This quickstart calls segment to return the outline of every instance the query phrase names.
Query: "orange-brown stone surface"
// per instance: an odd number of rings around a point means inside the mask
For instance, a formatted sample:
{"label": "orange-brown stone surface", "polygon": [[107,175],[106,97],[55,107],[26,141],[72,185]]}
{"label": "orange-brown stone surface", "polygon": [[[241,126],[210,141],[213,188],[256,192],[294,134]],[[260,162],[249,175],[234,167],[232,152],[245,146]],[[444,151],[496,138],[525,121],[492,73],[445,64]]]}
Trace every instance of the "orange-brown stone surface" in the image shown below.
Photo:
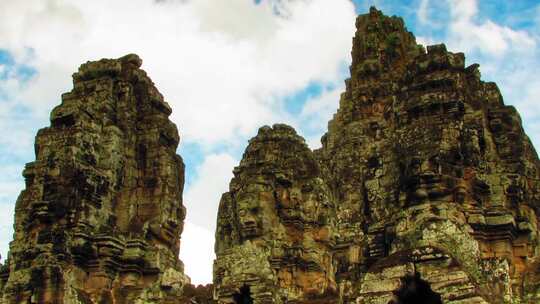
{"label": "orange-brown stone surface", "polygon": [[[496,84],[481,81],[477,63],[466,67],[464,54],[448,52],[444,44],[423,47],[416,43],[414,35],[407,31],[401,18],[387,17],[373,7],[369,13],[358,17],[353,43],[351,72],[337,112],[328,124],[328,132],[322,137],[322,148],[310,152],[292,129],[286,126],[263,127],[249,145],[231,183],[230,191],[223,196],[219,209],[214,272],[215,289],[219,303],[240,303],[238,299],[260,303],[411,303],[410,289],[436,303],[539,303],[538,218],[540,203],[540,163],[530,140],[524,133],[518,113],[512,106],[505,105]],[[315,259],[317,267],[306,267],[309,257],[325,257]],[[305,181],[317,181],[316,185],[304,190]],[[316,214],[316,220],[311,222],[309,214]]]}
{"label": "orange-brown stone surface", "polygon": [[140,69],[141,61],[136,55],[128,55],[117,60],[107,59],[83,64],[73,76],[74,90],[62,95],[62,103],[51,112],[51,126],[39,131],[35,142],[36,161],[27,164],[23,173],[27,185],[17,200],[14,239],[11,243],[8,260],[2,271],[1,284],[2,303],[178,303],[184,287],[190,280],[183,273],[183,264],[178,258],[181,232],[186,211],[182,203],[184,168],[182,158],[175,153],[180,138],[176,127],[168,118],[172,110],[144,71]]}
{"label": "orange-brown stone surface", "polygon": [[300,136],[289,126],[277,124],[272,127],[262,127],[255,138],[251,140],[240,164],[234,171],[234,177],[230,185],[230,191],[222,196],[217,223],[216,242],[216,251],[217,259],[214,264],[216,296],[219,301],[225,303],[239,302],[238,297],[245,297],[247,292],[256,299],[255,303],[281,303],[282,299],[289,301],[305,302],[325,298],[335,298],[337,291],[330,248],[335,206],[331,203],[329,189],[320,176],[320,168],[314,156]]}
{"label": "orange-brown stone surface", "polygon": [[282,124],[262,127],[248,145],[228,190],[220,200],[217,221],[213,285],[195,287],[190,284],[178,256],[185,209],[182,204],[184,165],[176,150],[180,139],[175,125],[168,119],[171,109],[143,70],[137,55],[85,63],[74,76],[74,88],[51,113],[51,126],[40,130],[36,138],[36,160],[24,168],[26,187],[17,200],[14,238],[6,265],[0,269],[0,298],[2,303],[79,303],[83,304],[164,303],[280,304],[285,303],[339,304],[476,303],[540,303],[540,263],[538,229],[540,206],[540,162],[514,107],[505,105],[496,84],[481,81],[478,65],[465,66],[465,54],[449,52],[443,44],[423,48],[406,29],[401,18],[387,17],[373,7],[368,14],[358,16],[353,42],[351,76],[319,149],[312,152],[292,127]]}

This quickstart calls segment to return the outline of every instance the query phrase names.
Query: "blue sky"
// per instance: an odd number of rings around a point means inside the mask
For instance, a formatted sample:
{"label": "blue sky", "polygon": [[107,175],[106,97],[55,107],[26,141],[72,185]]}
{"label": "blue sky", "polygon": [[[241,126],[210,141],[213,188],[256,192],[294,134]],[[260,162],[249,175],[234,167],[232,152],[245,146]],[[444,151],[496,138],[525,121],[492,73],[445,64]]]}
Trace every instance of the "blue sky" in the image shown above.
{"label": "blue sky", "polygon": [[352,1],[347,0],[263,1],[231,0],[223,3],[210,0],[168,1],[156,4],[148,0],[91,1],[47,0],[37,3],[30,0],[0,2],[0,169],[0,209],[0,253],[5,257],[12,232],[13,208],[17,195],[23,187],[21,173],[25,163],[34,160],[33,141],[38,129],[47,125],[50,110],[60,102],[60,94],[71,89],[71,75],[81,63],[103,57],[118,57],[134,51],[143,58],[143,66],[173,108],[172,120],[178,125],[182,139],[179,151],[186,164],[186,185],[184,197],[188,215],[181,253],[188,273],[196,283],[210,280],[215,213],[221,192],[226,192],[232,169],[238,162],[247,143],[261,125],[283,122],[293,125],[312,147],[316,148],[331,116],[336,111],[348,69],[355,14],[366,12],[372,4],[388,15],[399,15],[421,43],[432,44],[445,42],[450,51],[465,51],[468,64],[480,62],[483,79],[498,82],[507,103],[515,105],[522,114],[525,128],[535,144],[540,144],[540,105],[537,101],[540,91],[540,9],[539,1],[471,0]]}

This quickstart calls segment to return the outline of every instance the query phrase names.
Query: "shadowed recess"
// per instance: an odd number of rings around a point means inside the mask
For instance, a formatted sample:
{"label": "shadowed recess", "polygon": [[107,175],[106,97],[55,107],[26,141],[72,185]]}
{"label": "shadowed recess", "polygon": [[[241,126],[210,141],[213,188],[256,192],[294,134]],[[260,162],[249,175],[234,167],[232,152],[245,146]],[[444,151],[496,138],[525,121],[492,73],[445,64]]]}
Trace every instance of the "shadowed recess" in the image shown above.
{"label": "shadowed recess", "polygon": [[250,290],[248,286],[244,286],[241,288],[239,293],[234,295],[234,300],[236,304],[251,304],[253,303],[253,299],[252,299]]}
{"label": "shadowed recess", "polygon": [[426,281],[421,278],[419,273],[415,273],[414,275],[408,275],[401,279],[402,283],[400,288],[394,292],[395,298],[388,304],[442,304],[441,297],[440,295],[432,290],[430,284]]}

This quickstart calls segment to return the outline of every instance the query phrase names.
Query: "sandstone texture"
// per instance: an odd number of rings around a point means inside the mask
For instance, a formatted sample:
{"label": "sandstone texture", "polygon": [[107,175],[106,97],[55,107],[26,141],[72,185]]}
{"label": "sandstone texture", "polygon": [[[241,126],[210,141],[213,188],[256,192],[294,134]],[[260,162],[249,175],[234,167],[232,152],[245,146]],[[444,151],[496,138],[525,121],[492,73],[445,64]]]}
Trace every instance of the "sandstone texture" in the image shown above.
{"label": "sandstone texture", "polygon": [[182,201],[185,165],[176,151],[180,140],[177,128],[168,118],[172,110],[141,67],[141,59],[135,55],[84,63],[73,76],[74,88],[51,113],[51,126],[39,131],[35,142],[36,161],[27,164],[23,172],[26,184],[16,203],[15,232],[6,264],[0,266],[0,303],[91,304],[163,303],[168,304],[286,304],[402,304],[415,303],[438,304],[509,304],[540,303],[540,261],[538,223],[540,208],[540,162],[514,107],[505,105],[496,84],[481,81],[478,64],[466,66],[464,54],[448,52],[444,45],[420,46],[399,17],[387,17],[375,8],[357,18],[350,73],[339,107],[321,140],[322,148],[312,151],[292,127],[282,124],[262,127],[248,145],[227,192],[221,196],[217,221],[213,285],[192,286],[178,257],[185,210]]}
{"label": "sandstone texture", "polygon": [[[464,53],[450,53],[443,44],[425,47],[417,44],[413,35],[407,31],[401,18],[388,17],[373,7],[369,13],[358,17],[356,34],[353,41],[351,76],[341,97],[339,109],[329,124],[320,149],[312,152],[290,126],[262,127],[249,144],[230,184],[230,190],[221,198],[217,223],[214,270],[215,299],[220,303],[350,303],[363,304],[412,303],[540,303],[540,271],[538,231],[538,216],[540,209],[539,160],[530,140],[524,133],[519,115],[514,107],[505,105],[496,84],[481,81],[477,63],[466,67]],[[404,299],[410,287],[425,295],[426,302]]]}
{"label": "sandstone texture", "polygon": [[178,258],[181,232],[186,211],[182,203],[184,168],[182,158],[175,153],[180,139],[176,126],[168,119],[171,109],[143,70],[139,69],[142,61],[135,55],[128,55],[117,60],[107,59],[83,64],[73,76],[74,89],[62,95],[62,103],[51,112],[51,126],[40,130],[37,135],[35,145],[36,160],[26,165],[23,174],[27,185],[16,202],[15,231],[8,259],[0,274],[0,303],[82,303],[185,303],[181,293],[190,280],[183,272],[183,264]]}
{"label": "sandstone texture", "polygon": [[[259,129],[258,135],[251,140],[240,164],[234,171],[234,177],[230,185],[231,191],[223,195],[219,206],[215,247],[217,259],[214,265],[214,281],[217,299],[224,303],[242,303],[234,298],[246,296],[247,291],[256,299],[255,303],[310,303],[309,299],[336,298],[337,290],[331,253],[330,238],[335,226],[335,208],[330,197],[330,190],[321,177],[321,171],[313,153],[291,127],[284,125],[274,125],[274,128],[266,127]],[[239,294],[243,289],[247,290],[243,294]]]}

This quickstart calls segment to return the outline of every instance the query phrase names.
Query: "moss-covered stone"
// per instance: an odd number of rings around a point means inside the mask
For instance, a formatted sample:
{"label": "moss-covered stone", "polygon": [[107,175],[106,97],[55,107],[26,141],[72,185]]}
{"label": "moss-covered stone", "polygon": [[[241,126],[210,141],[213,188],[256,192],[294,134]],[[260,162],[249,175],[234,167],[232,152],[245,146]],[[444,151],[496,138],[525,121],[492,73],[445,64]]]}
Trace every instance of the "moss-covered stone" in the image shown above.
{"label": "moss-covered stone", "polygon": [[[185,209],[182,204],[184,164],[176,152],[179,139],[176,126],[168,119],[170,108],[144,71],[140,69],[141,59],[133,54],[117,59],[104,59],[83,64],[73,77],[74,89],[62,95],[62,103],[51,112],[51,126],[40,130],[36,138],[36,160],[25,167],[26,189],[20,194],[16,207],[14,240],[11,244],[8,263],[0,274],[0,303],[115,303],[140,302],[187,303],[190,299],[181,297],[183,285],[189,284],[189,278],[183,274],[183,265],[178,256]],[[140,181],[154,179],[151,186]],[[159,290],[157,294],[150,295],[146,290]],[[161,284],[170,285],[168,289],[160,290]],[[176,275],[174,280],[170,278],[172,272]]]}

